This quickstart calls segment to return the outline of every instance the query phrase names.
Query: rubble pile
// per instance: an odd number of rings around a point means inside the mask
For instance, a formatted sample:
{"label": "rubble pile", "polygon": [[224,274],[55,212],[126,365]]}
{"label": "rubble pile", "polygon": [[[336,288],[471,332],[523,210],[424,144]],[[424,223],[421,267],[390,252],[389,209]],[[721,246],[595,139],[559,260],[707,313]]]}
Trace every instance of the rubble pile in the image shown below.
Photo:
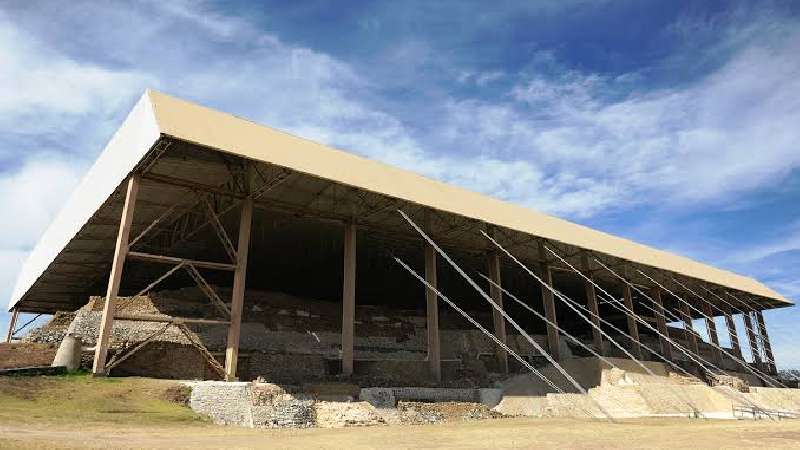
{"label": "rubble pile", "polygon": [[401,423],[408,424],[429,424],[475,420],[481,420],[499,418],[503,417],[503,414],[492,410],[486,405],[480,403],[464,402],[438,402],[434,403],[401,401],[396,405],[400,415]]}
{"label": "rubble pile", "polygon": [[750,393],[750,385],[740,378],[734,376],[726,375],[714,375],[711,380],[712,382],[712,386],[726,386],[736,391],[744,393]]}
{"label": "rubble pile", "polygon": [[370,426],[386,424],[386,420],[376,411],[375,407],[366,402],[336,402],[318,401],[314,405],[316,426],[326,428],[334,428],[358,426]]}
{"label": "rubble pile", "polygon": [[32,329],[22,340],[24,342],[53,344],[59,344],[63,339],[70,324],[74,320],[75,312],[66,312],[60,311],[55,313],[49,321],[40,327]]}

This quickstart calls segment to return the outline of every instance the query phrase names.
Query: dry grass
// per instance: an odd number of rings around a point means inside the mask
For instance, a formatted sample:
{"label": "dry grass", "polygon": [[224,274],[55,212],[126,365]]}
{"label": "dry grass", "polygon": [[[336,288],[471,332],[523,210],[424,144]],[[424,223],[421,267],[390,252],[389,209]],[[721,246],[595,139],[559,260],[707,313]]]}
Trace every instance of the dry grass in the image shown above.
{"label": "dry grass", "polygon": [[203,422],[202,418],[175,400],[179,400],[181,390],[175,382],[137,378],[95,378],[82,374],[61,376],[23,377],[1,377],[0,383],[0,424],[16,423],[63,424],[122,423],[138,425],[188,423]]}

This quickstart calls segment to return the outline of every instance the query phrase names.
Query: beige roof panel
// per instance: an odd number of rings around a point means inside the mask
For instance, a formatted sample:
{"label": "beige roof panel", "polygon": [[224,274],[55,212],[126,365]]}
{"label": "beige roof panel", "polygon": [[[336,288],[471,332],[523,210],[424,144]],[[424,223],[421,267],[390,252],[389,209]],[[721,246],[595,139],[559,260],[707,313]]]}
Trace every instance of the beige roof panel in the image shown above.
{"label": "beige roof panel", "polygon": [[515,230],[621,258],[634,262],[692,277],[716,284],[789,303],[784,297],[754,279],[709,266],[684,257],[659,250],[564,220],[424,177],[420,175],[336,149],[277,130],[154,91],[148,91],[159,129],[164,134],[251,159],[270,163],[327,179]]}

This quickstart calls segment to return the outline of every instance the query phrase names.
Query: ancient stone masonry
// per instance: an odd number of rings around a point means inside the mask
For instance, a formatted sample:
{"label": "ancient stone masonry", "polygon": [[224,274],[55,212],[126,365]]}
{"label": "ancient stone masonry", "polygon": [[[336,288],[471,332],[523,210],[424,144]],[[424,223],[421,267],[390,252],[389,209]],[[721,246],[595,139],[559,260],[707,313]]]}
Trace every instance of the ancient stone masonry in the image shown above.
{"label": "ancient stone masonry", "polygon": [[[313,301],[273,292],[248,291],[240,337],[239,378],[249,381],[260,376],[269,381],[288,384],[333,379],[339,372],[338,364],[341,357],[341,342],[338,303]],[[432,385],[426,357],[427,338],[424,311],[401,310],[371,305],[359,305],[356,309],[356,334],[354,342],[355,380],[369,386]],[[453,328],[456,324],[444,314],[441,323],[444,327],[440,332],[443,381],[441,385],[455,387],[489,386],[500,377],[490,373],[498,371],[494,344],[478,330]],[[113,370],[115,375],[142,375],[181,379],[218,379],[180,330],[172,326],[154,338],[138,352]],[[219,319],[197,287],[154,292],[146,296],[117,298],[117,314],[142,314]],[[81,340],[87,352],[95,345],[104,302],[103,297],[92,297],[86,305],[76,311],[57,314],[50,323],[31,332],[27,339],[34,342],[59,342],[67,332]],[[116,319],[112,330],[111,357],[135,346],[163,328],[163,323],[122,320]],[[201,343],[221,362],[227,339],[227,326],[208,324],[190,324],[192,339]],[[544,358],[520,335],[510,334],[507,339],[510,346],[533,361]],[[561,340],[561,358],[572,357],[571,347]],[[489,321],[490,311],[475,313]],[[533,336],[542,346],[546,341],[545,336]],[[228,293],[222,288],[219,295],[226,299]],[[86,356],[83,365],[91,360]]]}
{"label": "ancient stone masonry", "polygon": [[[424,311],[394,309],[388,306],[357,305],[354,345],[354,371],[351,381],[365,387],[389,387],[404,386],[462,388],[490,387],[504,378],[497,360],[495,344],[483,333],[473,328],[465,329],[444,313],[440,319],[441,383],[432,379],[427,359],[427,336]],[[260,377],[267,381],[287,385],[336,380],[341,370],[340,305],[336,302],[315,301],[273,292],[247,291],[241,330],[238,377],[242,380],[253,380]],[[177,379],[220,379],[205,359],[178,328],[170,325],[131,357],[112,370],[112,375],[138,375]],[[141,314],[220,319],[202,292],[195,287],[153,292],[145,296],[117,298],[117,314]],[[91,364],[90,351],[95,344],[104,301],[102,297],[92,297],[86,305],[76,311],[59,313],[47,324],[31,332],[26,340],[33,342],[58,343],[67,332],[74,334],[84,345],[83,366]],[[110,356],[122,354],[164,328],[164,323],[116,320],[112,332]],[[191,338],[202,344],[221,364],[227,341],[227,326],[212,324],[189,324]],[[518,334],[507,334],[508,346],[535,365],[545,365],[546,361],[527,340]],[[571,361],[579,350],[570,339],[559,339],[560,361]],[[604,351],[607,356],[624,357],[623,353],[606,341]],[[659,345],[655,338],[643,334],[642,341],[653,349]],[[479,311],[474,314],[487,322],[491,320],[490,311]],[[533,334],[532,338],[546,349],[547,337]],[[516,360],[510,360],[512,374],[522,368]],[[710,355],[712,348],[701,344],[700,353]],[[220,298],[228,298],[228,292],[220,288]]]}

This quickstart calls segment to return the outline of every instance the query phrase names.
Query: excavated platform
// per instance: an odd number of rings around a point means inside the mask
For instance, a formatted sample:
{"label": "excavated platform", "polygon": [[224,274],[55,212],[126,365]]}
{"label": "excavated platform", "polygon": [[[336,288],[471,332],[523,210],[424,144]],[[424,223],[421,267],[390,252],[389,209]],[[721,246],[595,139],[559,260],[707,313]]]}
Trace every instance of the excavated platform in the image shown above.
{"label": "excavated platform", "polygon": [[800,414],[800,389],[751,387],[749,394],[724,386],[710,387],[696,378],[677,375],[668,371],[664,364],[652,362],[645,363],[654,375],[647,373],[633,361],[611,359],[618,368],[613,368],[596,358],[582,358],[562,362],[563,367],[583,386],[588,389],[587,394],[580,394],[552,367],[541,368],[541,372],[561,387],[564,392],[559,394],[534,375],[518,375],[502,382],[503,398],[494,410],[503,414],[544,417],[608,418],[672,417],[721,418],[761,418],[779,415],[783,418]]}

